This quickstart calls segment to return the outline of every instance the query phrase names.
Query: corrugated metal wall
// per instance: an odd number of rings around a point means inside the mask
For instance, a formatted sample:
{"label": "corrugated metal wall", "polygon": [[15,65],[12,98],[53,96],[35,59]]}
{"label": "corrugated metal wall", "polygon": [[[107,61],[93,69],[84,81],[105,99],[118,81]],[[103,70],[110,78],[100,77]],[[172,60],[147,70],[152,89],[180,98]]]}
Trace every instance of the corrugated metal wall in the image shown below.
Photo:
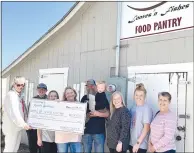
{"label": "corrugated metal wall", "polygon": [[[106,80],[111,74],[111,68],[115,68],[115,49],[112,48],[116,45],[116,29],[117,7],[116,2],[88,2],[73,18],[71,21],[40,46],[21,63],[11,70],[9,74],[11,75],[11,79],[17,75],[23,75],[36,85],[38,82],[38,73],[39,69],[65,67],[69,67],[69,73],[68,84],[71,85],[82,82],[89,78],[93,78],[99,80]],[[120,45],[128,45],[128,47],[121,47],[120,66],[120,75],[126,77],[127,77],[127,67],[137,65],[163,64],[168,63],[191,62],[193,61],[193,30],[188,30],[180,31],[145,37],[131,39],[122,41]]]}
{"label": "corrugated metal wall", "polygon": [[189,62],[193,62],[193,36],[194,32],[193,29],[191,29],[180,31],[157,35],[153,35],[151,36],[125,40],[121,42],[121,45],[126,46],[127,43],[128,47],[122,48],[121,49],[121,58],[120,63],[121,69],[120,74],[123,76],[127,76],[127,67],[129,66],[148,65],[163,64],[184,63]]}
{"label": "corrugated metal wall", "polygon": [[110,68],[115,66],[115,55],[113,47],[116,43],[116,15],[117,7],[115,2],[91,2],[86,4],[83,9],[79,11],[69,23],[61,29],[48,40],[40,46],[32,53],[20,64],[10,71],[11,79],[16,75],[20,75],[24,76],[32,82],[36,84],[38,83],[38,73],[39,69],[65,67],[69,67],[69,75],[68,84],[71,85],[82,82],[89,78],[95,78],[93,79],[103,80],[110,76]]}

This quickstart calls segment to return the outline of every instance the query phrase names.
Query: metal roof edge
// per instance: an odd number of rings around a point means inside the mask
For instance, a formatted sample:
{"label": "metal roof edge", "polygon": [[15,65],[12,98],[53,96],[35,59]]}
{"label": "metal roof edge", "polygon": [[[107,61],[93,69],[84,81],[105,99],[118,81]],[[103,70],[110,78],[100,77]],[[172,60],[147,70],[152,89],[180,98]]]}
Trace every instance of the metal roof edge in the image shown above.
{"label": "metal roof edge", "polygon": [[[39,46],[39,45],[45,41],[57,31],[58,30],[63,26],[66,24],[64,22],[64,25],[63,25],[57,29],[58,26],[63,23],[72,12],[74,13],[73,14],[68,20],[70,20],[74,15],[85,3],[86,2],[78,2],[80,1],[76,2],[75,3],[65,15],[53,26],[43,35],[32,45],[23,53],[16,59],[10,64],[2,71],[1,70],[2,77],[14,67],[18,64],[28,55]],[[49,36],[48,37],[48,38],[45,37]],[[77,10],[76,8],[77,6]],[[74,12],[72,11],[76,11]],[[56,31],[54,31],[55,29]],[[53,33],[51,34],[49,33]],[[50,34],[50,36],[48,35]],[[38,44],[39,42],[40,44]]]}

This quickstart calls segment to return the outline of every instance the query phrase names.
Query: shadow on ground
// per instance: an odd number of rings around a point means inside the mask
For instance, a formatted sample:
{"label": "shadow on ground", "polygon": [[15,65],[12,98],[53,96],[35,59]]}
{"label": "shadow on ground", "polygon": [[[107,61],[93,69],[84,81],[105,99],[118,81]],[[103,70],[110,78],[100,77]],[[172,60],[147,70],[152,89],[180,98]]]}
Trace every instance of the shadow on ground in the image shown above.
{"label": "shadow on ground", "polygon": [[29,153],[29,149],[27,145],[23,144],[20,144],[20,149],[19,147],[18,153]]}

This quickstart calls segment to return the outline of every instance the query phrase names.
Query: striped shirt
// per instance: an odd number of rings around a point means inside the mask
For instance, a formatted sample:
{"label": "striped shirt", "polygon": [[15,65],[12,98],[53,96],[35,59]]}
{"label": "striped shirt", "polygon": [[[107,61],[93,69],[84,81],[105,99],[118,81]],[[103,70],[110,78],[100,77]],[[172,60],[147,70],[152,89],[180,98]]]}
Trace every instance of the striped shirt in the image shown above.
{"label": "striped shirt", "polygon": [[170,150],[176,150],[175,140],[176,122],[176,116],[170,110],[169,112],[164,114],[160,113],[158,113],[156,117],[154,119],[151,124],[151,128],[150,139],[153,146],[156,150],[156,152],[164,152]]}

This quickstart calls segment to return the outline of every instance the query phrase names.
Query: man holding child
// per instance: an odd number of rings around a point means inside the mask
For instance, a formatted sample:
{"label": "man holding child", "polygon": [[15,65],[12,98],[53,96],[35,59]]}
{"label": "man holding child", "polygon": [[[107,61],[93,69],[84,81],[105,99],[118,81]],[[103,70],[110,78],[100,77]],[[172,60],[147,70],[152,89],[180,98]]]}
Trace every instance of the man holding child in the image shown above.
{"label": "man holding child", "polygon": [[89,110],[89,105],[87,111],[87,115],[89,118],[88,122],[85,125],[85,129],[84,134],[82,140],[84,148],[84,152],[87,153],[91,153],[92,149],[92,145],[94,141],[94,151],[104,153],[105,135],[105,120],[108,116],[109,118],[109,103],[106,97],[105,90],[106,89],[105,82],[100,82],[96,84],[96,83],[93,79],[89,79],[86,84],[87,94],[82,97],[81,102],[83,102],[90,101],[89,96],[90,94],[94,96],[95,96],[95,110]]}

